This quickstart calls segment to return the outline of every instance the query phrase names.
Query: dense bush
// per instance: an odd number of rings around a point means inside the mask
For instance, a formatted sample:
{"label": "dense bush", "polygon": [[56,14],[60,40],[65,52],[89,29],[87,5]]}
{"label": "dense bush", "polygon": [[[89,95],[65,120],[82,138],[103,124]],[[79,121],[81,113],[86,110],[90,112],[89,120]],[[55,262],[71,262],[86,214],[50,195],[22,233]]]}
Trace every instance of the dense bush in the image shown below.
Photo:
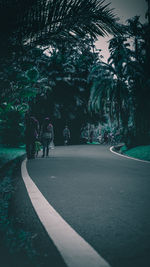
{"label": "dense bush", "polygon": [[0,133],[1,139],[0,141],[5,145],[12,146],[18,146],[23,143],[24,135],[24,128],[23,123],[24,111],[24,107],[20,105],[13,105],[10,103],[4,103],[0,111],[0,116],[1,120],[0,121]]}

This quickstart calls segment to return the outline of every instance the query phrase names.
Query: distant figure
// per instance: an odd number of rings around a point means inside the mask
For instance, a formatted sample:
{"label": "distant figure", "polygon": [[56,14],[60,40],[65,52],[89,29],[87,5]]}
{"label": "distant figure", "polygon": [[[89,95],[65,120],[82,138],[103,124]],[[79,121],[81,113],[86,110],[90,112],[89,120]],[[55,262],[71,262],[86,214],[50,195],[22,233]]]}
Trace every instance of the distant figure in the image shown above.
{"label": "distant figure", "polygon": [[54,133],[53,126],[50,122],[50,118],[45,118],[43,124],[41,128],[41,137],[43,148],[43,153],[42,157],[45,157],[45,152],[47,157],[49,154],[49,148],[50,144],[54,139]]}
{"label": "distant figure", "polygon": [[97,138],[98,142],[101,144],[103,141],[102,135],[100,133]]}
{"label": "distant figure", "polygon": [[94,135],[94,131],[95,130],[91,129],[89,139],[90,143],[94,142],[93,141]]}
{"label": "distant figure", "polygon": [[35,158],[35,143],[38,138],[39,124],[36,118],[32,116],[31,116],[28,114],[26,114],[25,121],[26,126],[25,133],[25,137],[26,149],[27,157],[28,159],[32,159]]}
{"label": "distant figure", "polygon": [[108,132],[106,130],[103,135],[105,145],[106,144],[108,143]]}
{"label": "distant figure", "polygon": [[70,131],[67,125],[66,125],[63,131],[64,145],[68,145],[70,138]]}
{"label": "distant figure", "polygon": [[88,140],[88,131],[86,127],[86,126],[83,125],[80,132],[80,141],[82,144],[86,144]]}

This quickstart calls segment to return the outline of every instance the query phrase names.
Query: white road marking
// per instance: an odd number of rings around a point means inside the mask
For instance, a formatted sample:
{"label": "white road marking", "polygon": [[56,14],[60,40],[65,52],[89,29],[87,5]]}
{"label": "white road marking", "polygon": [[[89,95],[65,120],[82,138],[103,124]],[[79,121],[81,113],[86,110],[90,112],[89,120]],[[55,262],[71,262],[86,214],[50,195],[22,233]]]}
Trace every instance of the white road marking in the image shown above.
{"label": "white road marking", "polygon": [[150,161],[142,160],[132,157],[127,156],[114,151],[113,150],[114,146],[112,146],[111,148],[110,146],[110,151],[115,154],[126,158],[138,161],[148,163],[150,163]]}
{"label": "white road marking", "polygon": [[21,170],[23,179],[33,206],[39,218],[45,229],[59,251],[68,267],[111,267],[84,239],[60,216],[48,202],[44,197],[30,177],[27,171],[26,164],[26,159],[22,163]]}

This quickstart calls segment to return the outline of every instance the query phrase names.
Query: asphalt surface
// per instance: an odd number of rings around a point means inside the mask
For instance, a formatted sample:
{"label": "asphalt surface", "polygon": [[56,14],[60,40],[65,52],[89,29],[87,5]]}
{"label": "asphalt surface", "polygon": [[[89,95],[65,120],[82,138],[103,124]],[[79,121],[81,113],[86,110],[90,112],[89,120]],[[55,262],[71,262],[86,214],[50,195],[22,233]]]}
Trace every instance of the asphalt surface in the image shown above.
{"label": "asphalt surface", "polygon": [[74,146],[56,147],[55,150],[51,150],[51,155],[47,158],[38,158],[27,162],[27,167],[29,175],[45,197],[60,215],[105,259],[107,260],[112,267],[146,267],[150,266],[150,258],[149,258],[150,244],[150,164],[121,157],[110,152],[108,146],[98,145],[83,145],[79,146]]}

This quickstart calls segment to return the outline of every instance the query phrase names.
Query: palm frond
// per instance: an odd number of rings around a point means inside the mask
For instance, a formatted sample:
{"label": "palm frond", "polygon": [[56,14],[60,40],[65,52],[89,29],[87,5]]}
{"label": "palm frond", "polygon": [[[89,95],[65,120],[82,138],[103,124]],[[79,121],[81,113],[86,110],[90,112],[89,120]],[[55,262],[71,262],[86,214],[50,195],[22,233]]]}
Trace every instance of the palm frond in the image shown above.
{"label": "palm frond", "polygon": [[105,4],[105,1],[97,0],[28,0],[2,0],[0,3],[0,33],[2,37],[10,39],[14,41],[24,42],[29,43],[47,43],[48,41],[52,41],[55,36],[69,36],[71,31],[78,36],[82,37],[86,35],[90,35],[95,39],[98,35],[104,36],[108,34],[118,34],[121,32],[121,28],[117,21],[112,9],[109,8],[109,4]]}

